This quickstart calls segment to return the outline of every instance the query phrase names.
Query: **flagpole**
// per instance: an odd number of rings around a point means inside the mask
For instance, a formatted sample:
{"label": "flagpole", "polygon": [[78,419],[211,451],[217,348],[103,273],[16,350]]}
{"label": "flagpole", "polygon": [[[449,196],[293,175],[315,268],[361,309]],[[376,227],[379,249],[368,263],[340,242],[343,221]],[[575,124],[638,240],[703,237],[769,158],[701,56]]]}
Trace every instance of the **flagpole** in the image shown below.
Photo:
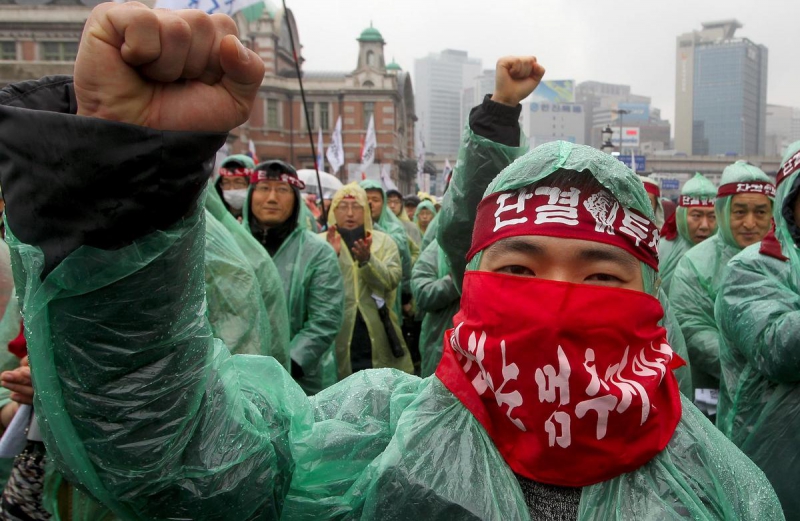
{"label": "flagpole", "polygon": [[323,190],[319,171],[318,160],[313,139],[312,131],[310,125],[310,117],[308,113],[304,88],[298,57],[295,46],[295,38],[291,24],[288,19],[288,10],[286,6],[286,0],[282,0],[284,15],[289,33],[292,51],[294,59],[297,76],[299,84],[308,133],[309,141],[311,147],[312,155],[314,159],[315,169],[323,215],[323,222],[327,222],[328,216],[325,208]]}

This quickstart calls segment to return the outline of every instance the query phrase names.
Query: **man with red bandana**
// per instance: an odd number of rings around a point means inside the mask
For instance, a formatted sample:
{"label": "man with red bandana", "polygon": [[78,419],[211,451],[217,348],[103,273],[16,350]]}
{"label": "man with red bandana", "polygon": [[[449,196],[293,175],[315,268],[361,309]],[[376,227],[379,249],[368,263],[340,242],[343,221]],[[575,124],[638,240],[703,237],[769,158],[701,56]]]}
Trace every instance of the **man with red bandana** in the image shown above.
{"label": "man with red bandana", "polygon": [[[206,159],[226,139],[224,132],[245,120],[264,73],[257,55],[241,46],[226,19],[196,13],[155,11],[129,3],[96,7],[85,30],[73,83],[81,118],[64,106],[47,106],[71,92],[68,82],[15,86],[0,96],[0,129],[18,129],[4,143],[0,175],[7,198],[9,231],[20,280],[26,281],[23,306],[45,443],[59,469],[123,518],[130,519],[614,519],[675,518],[712,519],[780,519],[779,507],[764,476],[681,396],[672,368],[680,364],[660,323],[664,313],[656,297],[656,229],[641,182],[619,162],[588,147],[553,142],[521,158],[518,103],[533,91],[545,71],[531,58],[507,58],[499,61],[495,94],[472,113],[452,185],[443,206],[439,242],[445,237],[455,280],[463,281],[462,304],[436,376],[424,380],[395,370],[363,370],[310,399],[271,358],[232,356],[211,336],[204,312],[202,270],[203,214],[195,204],[207,178]],[[48,176],[57,162],[75,168],[58,174],[71,182],[41,195],[42,212],[31,219],[24,205],[31,186],[49,185],[21,174]],[[40,119],[72,139],[59,141],[54,156],[29,154]],[[180,206],[163,207],[139,191],[161,175]],[[98,172],[119,170],[138,166],[139,176],[114,175],[108,191],[85,191]],[[130,167],[117,149],[109,156],[98,135],[138,143]],[[86,218],[120,193],[135,199],[104,220]],[[42,220],[69,205],[69,233],[52,244],[54,223]],[[218,32],[211,48],[192,45],[188,55],[168,44],[188,37],[206,42],[208,25]],[[166,103],[175,113],[146,114],[140,111],[179,92],[185,105]],[[178,179],[168,161],[179,156],[184,167]],[[90,145],[94,171],[80,167]],[[213,117],[194,108],[215,105]],[[100,67],[111,75],[91,74]]]}
{"label": "man with red bandana", "polygon": [[685,183],[681,190],[677,209],[666,221],[662,230],[661,239],[658,247],[659,255],[659,270],[662,288],[668,296],[673,276],[678,264],[688,250],[709,238],[715,233],[717,228],[714,204],[717,190],[713,184],[700,173],[696,173],[694,177]]}
{"label": "man with red bandana", "polygon": [[798,252],[800,239],[800,141],[789,146],[777,175],[774,199],[774,228],[758,243],[748,246],[730,260],[724,273],[714,313],[720,334],[720,390],[717,426],[763,470],[773,485],[783,507],[786,519],[800,519],[800,496],[797,492],[797,483],[800,478],[797,456],[800,443],[800,350],[800,256]]}
{"label": "man with red bandana", "polygon": [[743,161],[738,161],[724,169],[714,206],[718,231],[715,235],[692,248],[683,256],[674,273],[669,292],[669,298],[685,338],[692,367],[693,398],[696,404],[713,422],[716,418],[716,410],[720,379],[719,345],[720,341],[714,310],[715,301],[720,290],[725,267],[730,259],[744,248],[760,241],[768,232],[772,223],[775,186],[762,170]]}

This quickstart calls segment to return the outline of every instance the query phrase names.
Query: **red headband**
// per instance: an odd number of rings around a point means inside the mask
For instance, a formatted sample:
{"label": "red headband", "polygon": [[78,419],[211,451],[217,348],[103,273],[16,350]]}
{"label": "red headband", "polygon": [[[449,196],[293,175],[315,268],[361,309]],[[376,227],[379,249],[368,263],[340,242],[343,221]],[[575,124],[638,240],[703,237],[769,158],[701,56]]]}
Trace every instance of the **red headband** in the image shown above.
{"label": "red headband", "polygon": [[782,182],[799,168],[800,168],[800,150],[793,155],[782,165],[777,174],[776,186],[779,186]]}
{"label": "red headband", "polygon": [[254,171],[254,170],[246,168],[237,168],[232,170],[223,167],[219,169],[219,174],[223,177],[251,177]]}
{"label": "red headband", "polygon": [[647,182],[643,182],[646,192],[653,195],[657,197],[661,197],[661,192],[659,187],[655,184]]}
{"label": "red headband", "polygon": [[679,202],[679,206],[684,207],[709,207],[714,208],[715,198],[711,197],[695,197],[687,195],[681,195]]}
{"label": "red headband", "polygon": [[770,183],[761,181],[752,182],[730,183],[720,186],[716,197],[725,197],[745,193],[751,193],[765,195],[769,197],[774,198],[776,194],[775,186]]}
{"label": "red headband", "polygon": [[654,269],[658,269],[657,245],[660,237],[658,229],[650,220],[635,210],[624,207],[607,191],[594,189],[582,190],[573,187],[565,190],[559,187],[539,186],[525,188],[515,192],[496,193],[484,198],[479,205],[471,248],[466,256],[469,261],[477,252],[506,237],[527,235],[559,237],[605,243],[624,249]]}
{"label": "red headband", "polygon": [[250,180],[251,184],[257,183],[260,181],[269,181],[269,180],[285,182],[301,190],[305,188],[305,183],[297,177],[287,173],[282,173],[278,174],[261,170],[253,170]]}

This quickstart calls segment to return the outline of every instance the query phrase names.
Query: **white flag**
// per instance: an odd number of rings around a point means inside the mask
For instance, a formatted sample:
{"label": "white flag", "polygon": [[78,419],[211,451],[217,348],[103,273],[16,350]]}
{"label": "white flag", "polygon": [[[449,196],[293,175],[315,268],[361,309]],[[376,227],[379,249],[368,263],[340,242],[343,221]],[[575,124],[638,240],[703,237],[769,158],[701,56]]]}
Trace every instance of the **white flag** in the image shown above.
{"label": "white flag", "polygon": [[635,157],[633,149],[631,149],[631,168],[634,173],[636,173],[636,166]]}
{"label": "white flag", "polygon": [[446,159],[443,172],[443,177],[445,184],[449,183],[452,173],[453,169],[449,161],[449,158],[446,158]]}
{"label": "white flag", "polygon": [[399,191],[398,188],[391,177],[391,163],[385,163],[381,165],[381,180],[383,187],[385,191],[395,190]]}
{"label": "white flag", "polygon": [[368,167],[374,163],[377,144],[374,122],[374,114],[370,119],[366,135],[362,149],[361,160],[361,165],[362,173],[365,173]]}
{"label": "white flag", "polygon": [[324,170],[324,164],[323,141],[323,137],[321,127],[319,127],[318,132],[318,142],[316,152],[317,156],[316,161],[316,166],[318,170]]}
{"label": "white flag", "polygon": [[338,171],[344,163],[344,153],[342,141],[342,120],[340,115],[337,121],[332,137],[331,143],[326,152],[326,156],[335,174]]}
{"label": "white flag", "polygon": [[249,155],[251,158],[255,163],[259,163],[259,160],[257,154],[256,146],[253,140],[251,139],[250,138],[248,145],[248,151]]}
{"label": "white flag", "polygon": [[209,14],[215,14],[219,13],[226,14],[230,16],[250,6],[264,2],[264,0],[157,0],[154,7],[173,10],[186,9],[199,9],[204,11]]}

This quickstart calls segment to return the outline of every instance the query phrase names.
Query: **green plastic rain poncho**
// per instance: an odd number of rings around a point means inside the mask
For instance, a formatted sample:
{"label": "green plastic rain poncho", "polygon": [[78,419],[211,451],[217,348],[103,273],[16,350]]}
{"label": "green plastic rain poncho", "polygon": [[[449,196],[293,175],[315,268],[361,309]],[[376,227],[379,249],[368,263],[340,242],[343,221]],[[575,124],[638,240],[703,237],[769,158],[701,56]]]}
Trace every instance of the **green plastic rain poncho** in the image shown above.
{"label": "green plastic rain poncho", "polygon": [[452,280],[446,258],[435,239],[422,254],[413,269],[411,287],[418,309],[426,314],[422,322],[420,339],[421,377],[433,375],[442,356],[444,333],[453,326],[452,319],[459,308],[460,294]]}
{"label": "green plastic rain poncho", "polygon": [[[791,175],[779,184],[775,201],[775,237],[768,236],[760,243],[746,248],[729,262],[716,303],[715,314],[721,335],[720,353],[721,373],[719,406],[717,426],[766,473],[780,498],[787,519],[800,519],[800,496],[797,492],[797,481],[799,476],[798,451],[800,444],[800,325],[800,256],[797,245],[800,235],[795,224],[794,205],[797,197],[800,161],[795,158],[794,167],[789,166],[788,171]],[[795,142],[784,157],[784,166],[800,149],[800,142]],[[787,260],[781,260],[760,251],[769,245]]]}
{"label": "green plastic rain poncho", "polygon": [[[205,276],[209,320],[215,337],[221,338],[233,354],[272,355],[271,334],[267,311],[256,274],[232,236],[218,220],[208,213],[206,217]],[[281,358],[285,353],[279,353],[277,358]]]}
{"label": "green plastic rain poncho", "polygon": [[[667,295],[669,292],[673,274],[684,254],[695,245],[690,238],[687,221],[687,208],[679,205],[676,209],[673,217],[677,230],[677,236],[671,240],[663,236],[658,246],[659,258],[659,274],[661,278],[662,288]],[[701,174],[696,173],[694,177],[685,183],[681,191],[681,196],[687,196],[700,199],[712,199],[716,197],[717,190],[713,184]]]}
{"label": "green plastic rain poncho", "polygon": [[[685,338],[692,365],[692,379],[695,390],[713,389],[714,395],[719,388],[720,371],[719,354],[719,333],[714,314],[714,304],[721,286],[724,270],[729,260],[742,249],[734,239],[730,225],[731,204],[732,196],[717,198],[715,204],[717,223],[717,233],[689,250],[679,262],[673,276],[669,295],[670,301]],[[760,169],[742,161],[738,161],[724,169],[720,185],[751,181],[772,182]],[[712,397],[708,414],[712,416],[716,405]],[[699,404],[703,402],[705,408],[708,397],[701,398],[695,397]]]}
{"label": "green plastic rain poncho", "polygon": [[401,283],[398,290],[398,298],[395,304],[395,314],[402,319],[402,300],[400,297],[404,294],[410,294],[410,284],[412,265],[412,259],[410,247],[411,240],[408,238],[404,227],[388,206],[386,194],[380,183],[372,180],[365,180],[358,184],[365,190],[379,190],[383,198],[383,208],[379,219],[377,223],[377,229],[389,235],[394,241],[398,249],[401,259],[402,276]]}
{"label": "green plastic rain poncho", "polygon": [[[397,289],[401,278],[400,256],[395,242],[388,234],[374,230],[365,191],[355,183],[350,183],[336,192],[332,201],[328,225],[332,226],[336,224],[335,212],[333,211],[346,196],[352,196],[364,209],[364,227],[366,232],[372,234],[371,258],[366,265],[360,268],[342,240],[338,263],[343,277],[345,296],[344,317],[339,334],[336,339],[336,357],[339,379],[344,378],[352,373],[350,347],[357,314],[360,312],[367,326],[372,346],[372,366],[376,368],[395,368],[411,373],[413,369],[410,355],[404,343],[399,321],[394,304],[399,298]],[[390,314],[391,320],[403,348],[405,355],[399,358],[394,357],[389,346],[387,335],[378,313],[378,309],[372,295],[376,295],[384,300]],[[319,235],[324,240],[326,232]]]}
{"label": "green plastic rain poncho", "polygon": [[[423,235],[428,231],[422,232],[419,222],[419,212],[424,209],[430,210],[435,218],[438,212],[436,210],[435,206],[428,199],[424,199],[417,207],[415,211],[414,218],[414,223],[418,226]],[[431,223],[429,221],[428,225],[429,227]]]}
{"label": "green plastic rain poncho", "polygon": [[[295,379],[307,394],[315,394],[337,381],[336,361],[334,357],[334,342],[342,326],[344,299],[342,277],[335,251],[326,241],[310,231],[304,221],[311,214],[303,202],[299,190],[294,189],[296,206],[291,218],[296,219],[296,225],[285,239],[272,258],[282,282],[288,307],[290,342],[289,354],[292,361],[302,369],[303,376]],[[243,217],[243,227],[249,230],[249,223],[253,218],[248,196]]]}
{"label": "green plastic rain poncho", "polygon": [[410,253],[412,260],[412,265],[416,263],[421,253],[421,249],[420,247],[422,240],[422,236],[418,227],[408,216],[404,208],[401,208],[400,214],[397,217],[406,232]]}
{"label": "green plastic rain poncho", "polygon": [[[205,200],[205,208],[230,235],[220,244],[221,249],[216,252],[219,256],[233,255],[235,250],[229,241],[231,237],[241,253],[250,265],[256,276],[262,301],[266,310],[266,324],[262,321],[258,326],[250,325],[250,327],[257,328],[258,334],[262,335],[261,344],[269,346],[268,352],[259,352],[275,357],[282,366],[289,368],[289,322],[282,281],[274,263],[264,249],[252,236],[225,208],[216,191],[210,189]],[[214,290],[223,300],[228,297],[234,287],[229,280],[219,279]],[[236,316],[239,312],[234,305],[230,312],[229,317],[235,325],[239,320]],[[242,328],[246,328],[248,324],[240,323]],[[206,256],[210,253],[207,245]],[[240,271],[237,275],[243,275],[244,271]],[[248,280],[246,284],[253,284]]]}
{"label": "green plastic rain poncho", "polygon": [[[39,221],[12,218],[20,204],[21,172],[39,130],[22,124],[34,113],[49,131],[75,138],[53,141],[58,153],[35,156],[45,174],[62,164],[59,176],[75,181],[58,189],[70,201],[84,189],[77,166],[91,149],[95,168],[113,171],[135,152],[147,161],[145,175],[170,174],[159,170],[163,157],[182,157],[181,183],[206,179],[205,158],[225,140],[224,135],[161,131],[59,113],[0,107],[0,126],[15,128],[14,139],[5,142],[0,172],[9,203],[9,240],[28,335],[32,369],[37,390],[36,405],[50,456],[65,476],[107,505],[122,519],[258,519],[313,520],[336,519],[526,520],[530,518],[519,484],[480,424],[434,376],[423,380],[394,370],[362,371],[309,399],[273,357],[232,355],[221,341],[212,337],[205,310],[203,257],[205,237],[204,211],[195,204],[166,228],[148,232],[124,246],[107,250],[82,244],[54,264],[39,245],[23,243],[14,233],[30,236]],[[669,448],[637,471],[582,490],[579,520],[694,518],[699,519],[780,519],[771,490],[761,474],[688,406]],[[487,181],[509,163],[502,147],[467,132],[458,179]],[[118,139],[138,146],[103,154],[98,139]],[[538,165],[553,152],[552,146],[533,153],[515,166]],[[114,175],[120,193],[131,194],[132,176]],[[469,237],[469,232],[443,226],[457,237]],[[59,201],[42,198],[43,212]],[[395,244],[387,237],[379,241],[391,250]],[[501,182],[514,182],[513,167]],[[157,144],[142,156],[141,144]],[[129,211],[144,213],[151,209],[132,206]],[[468,195],[463,183],[454,192]]]}

